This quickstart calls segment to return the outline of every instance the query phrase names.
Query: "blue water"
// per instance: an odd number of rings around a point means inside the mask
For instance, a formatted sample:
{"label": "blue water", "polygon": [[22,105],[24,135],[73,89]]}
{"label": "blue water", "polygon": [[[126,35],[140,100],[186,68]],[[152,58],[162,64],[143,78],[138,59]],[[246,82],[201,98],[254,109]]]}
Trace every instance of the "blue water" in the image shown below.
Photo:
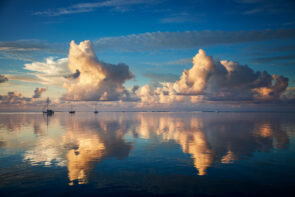
{"label": "blue water", "polygon": [[294,196],[295,188],[295,114],[289,113],[240,113],[192,112],[188,113],[180,112],[101,112],[97,114],[90,112],[79,112],[75,114],[61,113],[56,112],[53,116],[45,116],[39,113],[0,113],[0,196],[156,196]]}

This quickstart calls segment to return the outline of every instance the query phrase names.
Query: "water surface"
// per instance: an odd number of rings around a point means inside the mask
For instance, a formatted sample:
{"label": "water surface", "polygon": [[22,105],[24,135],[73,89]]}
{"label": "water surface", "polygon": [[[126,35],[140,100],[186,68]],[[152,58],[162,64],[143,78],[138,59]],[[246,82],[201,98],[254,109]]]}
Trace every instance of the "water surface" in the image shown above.
{"label": "water surface", "polygon": [[253,196],[290,196],[294,193],[295,179],[295,123],[294,114],[288,113],[215,113],[193,112],[189,113],[155,112],[103,112],[96,114],[89,112],[79,112],[73,115],[66,113],[56,113],[52,116],[47,117],[39,113],[22,113],[0,114],[0,196],[60,196],[64,195],[103,196]]}

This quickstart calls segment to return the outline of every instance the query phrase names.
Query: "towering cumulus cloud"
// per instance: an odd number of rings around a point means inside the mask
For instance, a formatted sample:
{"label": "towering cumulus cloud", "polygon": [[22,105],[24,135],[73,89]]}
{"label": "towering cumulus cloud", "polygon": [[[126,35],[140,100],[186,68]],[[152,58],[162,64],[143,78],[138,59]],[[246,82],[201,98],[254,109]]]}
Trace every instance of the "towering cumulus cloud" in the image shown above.
{"label": "towering cumulus cloud", "polygon": [[64,86],[67,90],[67,94],[63,95],[63,99],[67,100],[102,101],[106,101],[125,100],[129,99],[129,93],[123,85],[125,81],[134,77],[130,71],[128,66],[120,62],[118,65],[109,64],[98,60],[96,56],[92,44],[88,41],[81,42],[78,46],[73,40],[70,44],[70,48],[69,52],[68,63],[69,70],[74,74],[69,77],[76,79],[65,82]]}
{"label": "towering cumulus cloud", "polygon": [[193,67],[188,70],[184,70],[179,80],[174,83],[162,83],[161,86],[154,87],[147,85],[137,90],[137,94],[143,102],[158,102],[160,103],[189,101],[195,103],[201,100],[214,101],[220,100],[235,101],[253,101],[257,102],[268,101],[274,101],[279,100],[282,94],[286,89],[288,85],[288,79],[282,76],[271,75],[265,71],[262,72],[258,71],[256,72],[246,65],[240,65],[238,62],[214,60],[211,56],[207,56],[204,50],[200,49],[198,53],[193,59]]}

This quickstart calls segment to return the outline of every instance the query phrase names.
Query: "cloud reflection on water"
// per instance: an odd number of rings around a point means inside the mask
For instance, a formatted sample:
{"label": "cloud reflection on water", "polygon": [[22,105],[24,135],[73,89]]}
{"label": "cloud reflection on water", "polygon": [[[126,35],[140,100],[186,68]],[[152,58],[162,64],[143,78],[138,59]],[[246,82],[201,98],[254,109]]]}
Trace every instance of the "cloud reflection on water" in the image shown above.
{"label": "cloud reflection on water", "polygon": [[[28,161],[33,165],[41,165],[49,167],[54,165],[67,167],[69,184],[87,184],[94,168],[102,161],[113,157],[120,160],[128,157],[131,151],[136,148],[138,138],[144,138],[152,142],[156,140],[159,145],[171,142],[179,144],[183,153],[191,155],[192,165],[196,168],[198,175],[206,175],[209,167],[213,167],[217,163],[228,164],[252,156],[254,152],[260,151],[267,152],[274,148],[284,149],[288,148],[289,138],[292,133],[285,130],[286,126],[294,127],[290,120],[286,122],[284,118],[293,116],[275,114],[221,113],[101,113],[97,115],[89,113],[78,113],[72,116],[67,114],[59,113],[46,120],[39,117],[43,115],[21,114],[0,115],[1,134],[0,134],[1,148],[11,149],[18,138],[22,138],[22,143],[18,143],[24,149],[24,161]],[[132,143],[125,139],[127,135],[132,137]],[[31,136],[27,133],[31,131]]]}

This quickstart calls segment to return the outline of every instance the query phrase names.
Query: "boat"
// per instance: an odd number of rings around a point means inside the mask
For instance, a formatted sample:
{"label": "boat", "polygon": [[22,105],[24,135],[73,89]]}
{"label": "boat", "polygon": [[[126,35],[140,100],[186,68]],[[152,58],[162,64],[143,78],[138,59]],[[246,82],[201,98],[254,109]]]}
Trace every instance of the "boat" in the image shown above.
{"label": "boat", "polygon": [[95,105],[95,111],[94,112],[95,114],[99,113],[96,108],[97,105]]}
{"label": "boat", "polygon": [[43,111],[43,114],[47,114],[45,115],[50,116],[54,114],[54,111],[53,110],[48,108],[50,101],[49,96],[46,101],[46,110]]}
{"label": "boat", "polygon": [[71,110],[69,112],[70,114],[74,114],[75,112],[72,108],[72,103],[71,105]]}

